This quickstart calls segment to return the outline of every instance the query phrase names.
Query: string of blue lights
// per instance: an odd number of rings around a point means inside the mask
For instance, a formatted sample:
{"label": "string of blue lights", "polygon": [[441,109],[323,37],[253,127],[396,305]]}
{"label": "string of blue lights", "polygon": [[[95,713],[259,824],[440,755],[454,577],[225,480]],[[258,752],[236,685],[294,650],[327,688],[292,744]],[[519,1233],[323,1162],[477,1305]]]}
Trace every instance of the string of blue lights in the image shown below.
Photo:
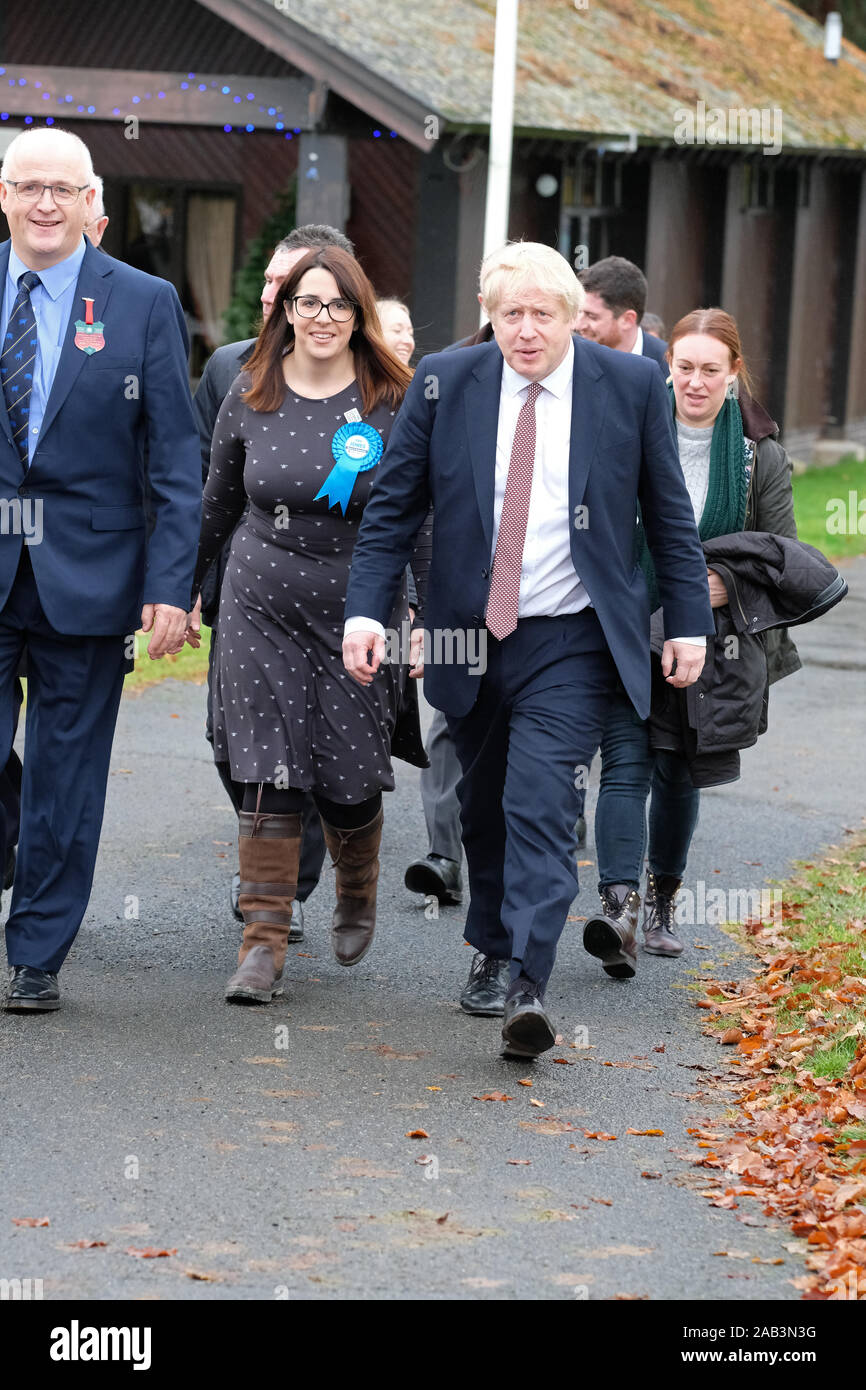
{"label": "string of blue lights", "polygon": [[[95,104],[78,102],[73,94],[54,95],[38,80],[30,81],[22,77],[9,76],[6,68],[0,66],[0,78],[6,77],[8,86],[17,89],[29,87],[39,92],[39,100],[56,103],[69,117],[78,114],[105,118],[122,118],[136,114],[133,108],[147,102],[165,100],[167,95],[166,91],[134,93],[129,98],[126,111],[117,105],[101,114]],[[280,118],[280,107],[258,105],[257,110],[263,115],[276,118],[272,127],[259,125],[254,121],[241,121],[237,123],[225,123],[222,128],[225,133],[251,133],[263,128],[284,133],[284,138],[290,140],[303,132],[300,126],[288,131]],[[232,93],[231,87],[217,82],[197,82],[195,73],[190,71],[185,79],[179,82],[177,90],[204,93],[218,90],[222,96],[231,95],[233,104],[256,103],[256,92]],[[29,126],[38,120],[49,126],[55,124],[55,116],[28,114],[23,116],[23,123]],[[0,122],[18,118],[8,111],[0,109]],[[372,138],[379,139],[385,137],[385,131],[374,127],[371,132]],[[392,130],[387,133],[390,139],[398,139],[398,132]]]}

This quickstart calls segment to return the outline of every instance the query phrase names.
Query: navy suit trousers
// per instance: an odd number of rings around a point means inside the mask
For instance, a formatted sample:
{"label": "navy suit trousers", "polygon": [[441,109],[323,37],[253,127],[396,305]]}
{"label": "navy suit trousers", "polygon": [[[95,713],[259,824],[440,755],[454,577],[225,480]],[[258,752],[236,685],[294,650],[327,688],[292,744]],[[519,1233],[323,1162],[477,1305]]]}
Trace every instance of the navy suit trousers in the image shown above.
{"label": "navy suit trousers", "polygon": [[66,636],[50,626],[42,609],[26,545],[14,582],[0,615],[0,767],[5,766],[11,750],[17,714],[15,699],[16,677],[22,652],[27,653],[27,708],[18,857],[10,911],[5,930],[8,963],[56,971],[61,967],[82,921],[89,900],[102,823],[110,756],[126,663],[124,636],[100,637]]}
{"label": "navy suit trousers", "polygon": [[465,716],[447,718],[464,776],[457,785],[471,894],[465,936],[477,950],[509,962],[512,981],[521,973],[545,986],[553,968],[557,945],[578,886],[574,829],[586,776],[601,739],[607,709],[619,680],[595,610],[589,608],[572,615],[521,619],[513,633],[500,642],[488,634],[487,662],[476,703]]}

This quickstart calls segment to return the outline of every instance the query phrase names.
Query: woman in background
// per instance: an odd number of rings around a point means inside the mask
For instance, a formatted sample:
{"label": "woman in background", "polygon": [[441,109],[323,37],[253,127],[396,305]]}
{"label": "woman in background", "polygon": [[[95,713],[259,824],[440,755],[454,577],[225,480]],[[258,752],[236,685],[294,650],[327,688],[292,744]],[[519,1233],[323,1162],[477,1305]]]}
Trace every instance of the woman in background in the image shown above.
{"label": "woman in background", "polygon": [[[644,951],[673,958],[684,950],[675,929],[674,908],[698,817],[700,797],[684,755],[672,748],[651,749],[650,722],[659,723],[671,694],[654,655],[651,720],[641,720],[622,689],[613,702],[601,746],[601,778],[595,823],[601,913],[588,919],[586,930],[609,974],[623,979],[633,975],[643,862],[648,839],[648,874],[643,916]],[[736,321],[722,309],[698,309],[683,317],[672,330],[667,356],[671,368],[670,391],[680,462],[702,541],[743,531],[761,531],[796,539],[790,459],[777,439],[777,426],[750,394],[750,383]],[[766,633],[767,672],[770,684],[800,667],[800,661],[785,628]],[[707,569],[712,608],[729,603],[725,585],[718,573]],[[646,553],[643,559],[651,590],[655,583]],[[649,797],[649,835],[645,813]]]}
{"label": "woman in background", "polygon": [[389,349],[401,361],[408,366],[415,349],[415,341],[412,321],[407,306],[401,301],[395,298],[384,298],[376,302],[384,340]]}

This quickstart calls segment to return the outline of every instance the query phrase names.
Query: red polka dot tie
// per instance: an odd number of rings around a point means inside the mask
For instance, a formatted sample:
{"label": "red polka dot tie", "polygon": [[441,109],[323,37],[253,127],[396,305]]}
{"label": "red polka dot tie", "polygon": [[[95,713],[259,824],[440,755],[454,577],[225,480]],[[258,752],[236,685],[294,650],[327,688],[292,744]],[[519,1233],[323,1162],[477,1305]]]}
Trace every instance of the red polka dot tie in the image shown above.
{"label": "red polka dot tie", "polygon": [[485,618],[486,626],[497,639],[502,639],[514,631],[517,625],[522,564],[532,485],[536,436],[535,403],[543,388],[538,382],[528,384],[525,399],[517,419],[494,557],[493,571]]}

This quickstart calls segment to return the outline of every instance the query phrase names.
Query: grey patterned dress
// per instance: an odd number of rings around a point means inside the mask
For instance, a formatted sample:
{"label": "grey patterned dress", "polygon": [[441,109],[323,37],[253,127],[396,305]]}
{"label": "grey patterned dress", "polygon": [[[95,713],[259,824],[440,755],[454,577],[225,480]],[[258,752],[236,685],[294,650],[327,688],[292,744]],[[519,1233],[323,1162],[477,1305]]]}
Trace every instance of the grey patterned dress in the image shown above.
{"label": "grey patterned dress", "polygon": [[[234,781],[263,782],[315,791],[340,804],[357,803],[394,786],[389,747],[407,668],[395,664],[383,667],[369,687],[360,686],[343,670],[342,653],[344,610],[350,564],[362,514],[377,467],[357,474],[344,517],[340,505],[314,499],[335,465],[330,445],[347,412],[363,410],[356,383],[330,398],[312,401],[288,390],[279,410],[269,413],[253,411],[240,398],[250,379],[244,372],[234,382],[216,418],[208,479],[203,501],[202,526],[195,583],[197,587],[249,503],[248,513],[234,534],[221,592],[214,672],[213,727],[215,760],[229,762]],[[386,440],[396,412],[382,404],[362,418]],[[404,583],[389,625],[399,630],[408,613]]]}

